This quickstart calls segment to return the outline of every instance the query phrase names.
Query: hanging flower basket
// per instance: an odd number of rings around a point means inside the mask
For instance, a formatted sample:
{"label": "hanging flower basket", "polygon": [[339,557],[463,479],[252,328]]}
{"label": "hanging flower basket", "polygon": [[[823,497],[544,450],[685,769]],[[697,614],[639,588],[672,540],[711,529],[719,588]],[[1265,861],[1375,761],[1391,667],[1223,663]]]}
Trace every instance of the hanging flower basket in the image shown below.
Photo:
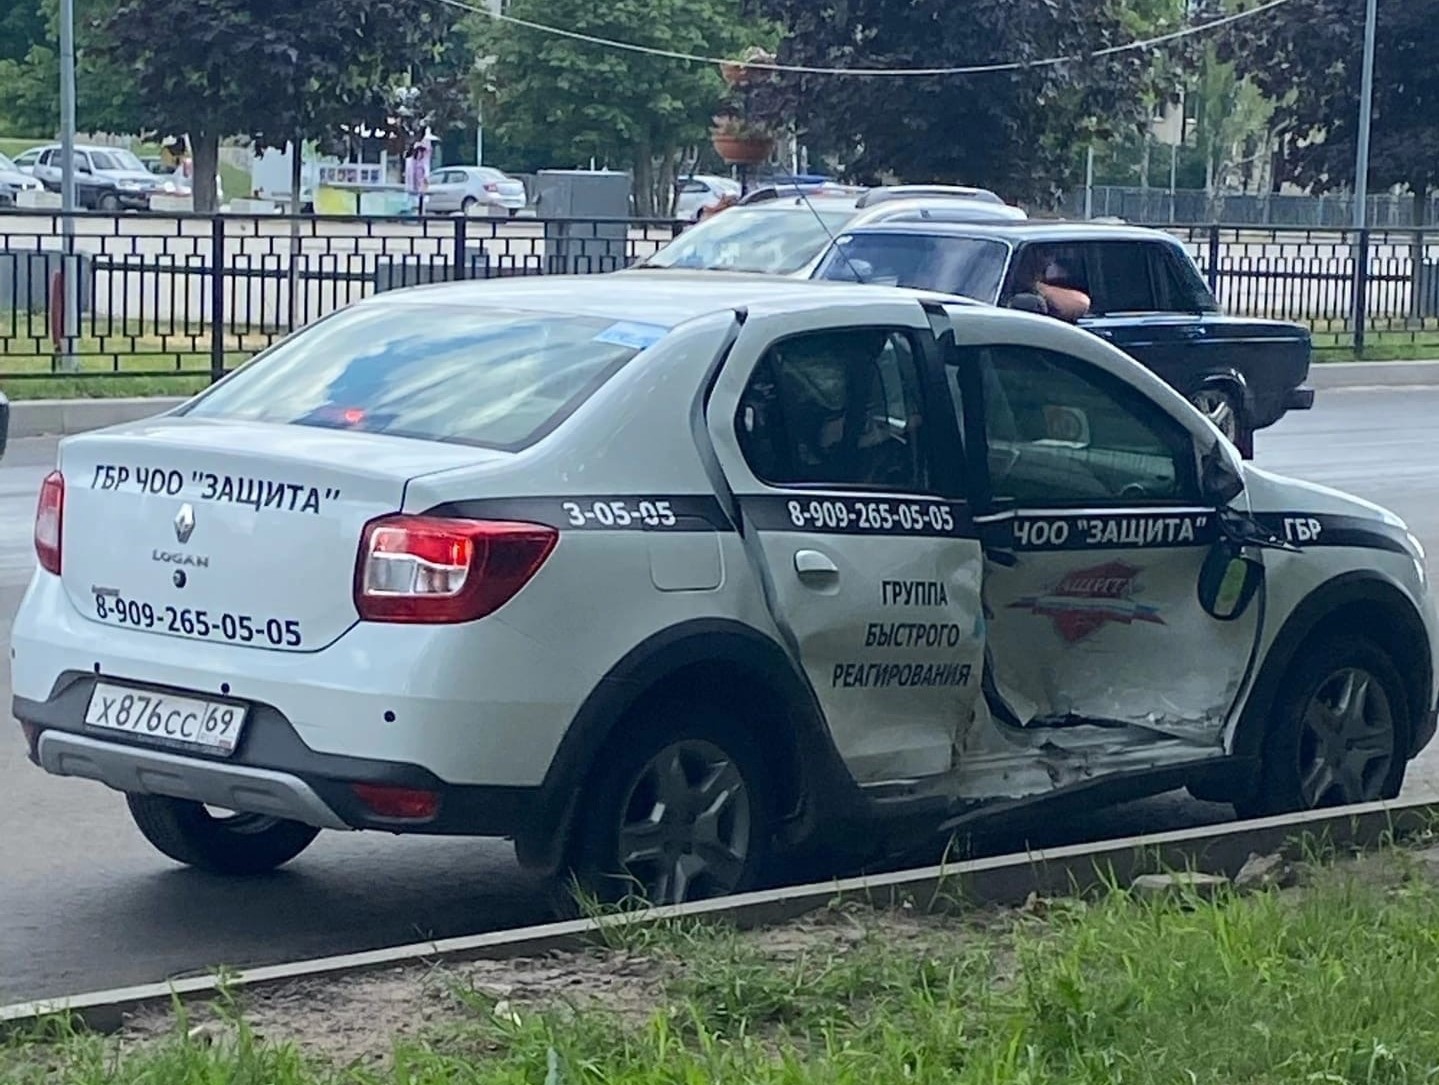
{"label": "hanging flower basket", "polygon": [[716,116],[711,133],[712,146],[721,159],[730,165],[757,165],[767,160],[777,142],[770,129],[765,125],[732,116]]}

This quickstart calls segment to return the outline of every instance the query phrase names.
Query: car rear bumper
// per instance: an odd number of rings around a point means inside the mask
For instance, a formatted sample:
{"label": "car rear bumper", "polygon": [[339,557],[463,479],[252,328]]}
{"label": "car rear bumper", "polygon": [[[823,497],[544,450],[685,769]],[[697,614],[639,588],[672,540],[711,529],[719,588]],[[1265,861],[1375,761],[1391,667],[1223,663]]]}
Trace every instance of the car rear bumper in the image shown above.
{"label": "car rear bumper", "polygon": [[1289,391],[1285,403],[1285,410],[1307,410],[1312,408],[1315,398],[1315,389],[1301,385]]}
{"label": "car rear bumper", "polygon": [[[30,760],[50,774],[95,780],[117,790],[186,799],[233,810],[286,818],[327,829],[365,829],[412,833],[507,837],[521,831],[533,815],[540,788],[449,784],[419,765],[319,753],[306,746],[289,720],[271,706],[252,703],[246,730],[236,751],[229,757],[162,746],[156,742],[89,730],[82,721],[96,680],[92,674],[72,672],[63,676],[55,694],[44,702],[15,697],[11,709],[24,728]],[[435,815],[421,819],[399,819],[377,815],[354,791],[356,783],[429,792],[439,799]]]}

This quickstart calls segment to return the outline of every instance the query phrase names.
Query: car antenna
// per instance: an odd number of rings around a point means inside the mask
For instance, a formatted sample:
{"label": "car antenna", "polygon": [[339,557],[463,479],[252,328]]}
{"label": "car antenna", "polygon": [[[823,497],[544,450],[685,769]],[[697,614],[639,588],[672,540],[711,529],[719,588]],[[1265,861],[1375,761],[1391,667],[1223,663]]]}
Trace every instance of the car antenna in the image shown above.
{"label": "car antenna", "polygon": [[854,277],[856,282],[867,285],[866,281],[843,247],[839,245],[838,238],[814,206],[805,192],[802,184],[796,183],[796,189],[799,197],[818,222],[831,242],[832,247],[838,251]]}

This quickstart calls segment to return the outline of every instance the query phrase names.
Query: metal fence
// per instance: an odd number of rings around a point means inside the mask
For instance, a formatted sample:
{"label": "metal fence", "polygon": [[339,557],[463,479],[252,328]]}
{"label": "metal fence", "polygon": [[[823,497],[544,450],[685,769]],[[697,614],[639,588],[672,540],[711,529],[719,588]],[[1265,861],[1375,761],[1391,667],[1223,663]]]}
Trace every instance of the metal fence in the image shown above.
{"label": "metal fence", "polygon": [[[293,329],[382,290],[446,280],[615,271],[649,255],[676,235],[678,223],[611,220],[550,220],[453,217],[409,218],[78,214],[73,259],[63,257],[60,215],[19,212],[0,215],[0,381],[6,383],[64,378],[214,378]],[[76,369],[68,368],[56,351],[57,342],[69,342]],[[72,297],[70,327],[64,326],[66,288]]]}
{"label": "metal fence", "polygon": [[[136,394],[177,386],[177,376],[201,386],[292,329],[378,291],[440,280],[618,271],[672,240],[681,225],[669,222],[447,218],[394,218],[79,214],[71,281],[78,303],[68,329],[60,316],[62,252],[58,214],[0,214],[0,382],[16,395],[22,383],[128,378]],[[1226,312],[1301,322],[1312,328],[1317,346],[1353,346],[1439,353],[1439,230],[1340,230],[1193,226],[1169,228],[1186,243]],[[72,345],[67,359],[56,350],[57,338]]]}
{"label": "metal fence", "polygon": [[[1354,199],[1350,194],[1310,195],[1267,193],[1238,193],[1180,189],[1171,193],[1167,188],[1097,185],[1091,191],[1091,213],[1097,217],[1117,217],[1136,224],[1159,225],[1198,223],[1339,229],[1352,228]],[[1439,223],[1439,193],[1431,194],[1424,205],[1422,219],[1417,216],[1414,195],[1386,193],[1367,198],[1367,221],[1370,228],[1389,229],[1415,228],[1416,222]],[[1082,217],[1086,203],[1086,191],[1082,188],[1065,193],[1058,209],[1065,216]]]}

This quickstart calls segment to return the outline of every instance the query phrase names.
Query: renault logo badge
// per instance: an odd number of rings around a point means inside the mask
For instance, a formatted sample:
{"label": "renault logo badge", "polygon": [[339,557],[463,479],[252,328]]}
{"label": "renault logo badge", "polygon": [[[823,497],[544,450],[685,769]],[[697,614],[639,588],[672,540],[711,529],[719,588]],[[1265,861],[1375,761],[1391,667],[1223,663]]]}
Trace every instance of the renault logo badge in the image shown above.
{"label": "renault logo badge", "polygon": [[181,507],[174,520],[175,535],[178,542],[183,545],[188,542],[194,530],[195,524],[195,517],[193,509],[189,503],[185,503]]}

